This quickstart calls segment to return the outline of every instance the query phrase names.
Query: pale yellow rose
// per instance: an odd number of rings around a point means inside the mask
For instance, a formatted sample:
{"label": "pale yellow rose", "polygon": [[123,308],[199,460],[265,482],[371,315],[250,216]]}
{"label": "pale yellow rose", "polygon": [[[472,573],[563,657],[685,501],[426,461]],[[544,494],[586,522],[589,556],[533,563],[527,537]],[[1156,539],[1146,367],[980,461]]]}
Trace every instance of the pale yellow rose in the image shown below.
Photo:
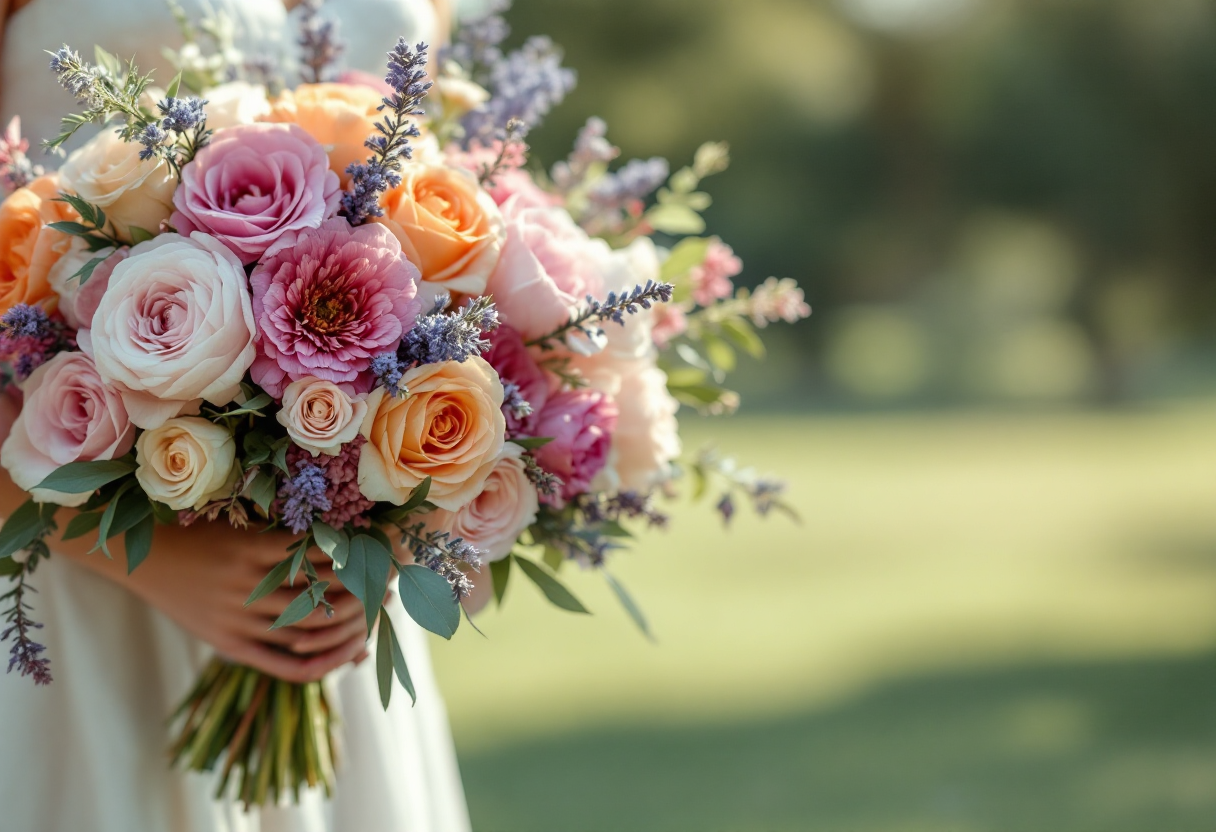
{"label": "pale yellow rose", "polygon": [[59,171],[61,188],[103,209],[121,239],[131,242],[131,227],[139,227],[155,235],[161,222],[168,219],[173,210],[172,198],[178,182],[168,165],[161,159],[140,160],[141,144],[123,141],[109,124],[85,145],[72,153]]}
{"label": "pale yellow rose", "polygon": [[361,493],[369,499],[402,505],[425,477],[432,477],[428,500],[440,508],[455,511],[478,495],[504,447],[505,419],[501,411],[504,389],[494,369],[484,360],[476,357],[463,361],[424,365],[406,372],[401,383],[411,392],[404,398],[389,396],[380,387],[367,398],[368,412],[360,432],[368,441],[361,451],[358,478]]}
{"label": "pale yellow rose", "polygon": [[335,456],[341,452],[342,446],[351,441],[358,435],[368,408],[365,399],[351,397],[334,382],[308,377],[289,384],[284,391],[281,409],[275,417],[286,429],[293,442],[314,455],[323,454]]}
{"label": "pale yellow rose", "polygon": [[213,500],[226,497],[232,487],[236,446],[231,434],[228,430],[205,419],[196,417],[179,417],[168,420],[160,426],[142,433],[136,443],[137,464],[136,477],[141,487],[152,500],[163,503],[174,510],[198,510]]}
{"label": "pale yellow rose", "polygon": [[487,478],[480,493],[468,503],[454,512],[440,509],[425,516],[427,529],[447,532],[454,538],[460,538],[477,549],[486,563],[503,559],[509,555],[520,534],[536,520],[539,504],[537,490],[528,477],[522,460],[523,448],[508,441],[502,454]]}

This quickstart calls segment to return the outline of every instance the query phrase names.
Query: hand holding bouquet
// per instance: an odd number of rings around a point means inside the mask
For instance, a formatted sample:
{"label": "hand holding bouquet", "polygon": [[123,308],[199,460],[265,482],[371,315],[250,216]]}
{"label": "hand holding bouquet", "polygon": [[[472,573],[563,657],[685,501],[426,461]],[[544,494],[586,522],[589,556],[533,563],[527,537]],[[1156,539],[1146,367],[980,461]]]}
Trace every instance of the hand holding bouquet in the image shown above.
{"label": "hand holding bouquet", "polygon": [[[31,497],[0,529],[0,573],[13,577],[4,637],[14,640],[10,667],[47,684],[50,662],[34,639],[26,581],[49,551],[60,507],[73,508],[62,537],[95,536],[101,555],[122,534],[129,571],[153,554],[156,525],[227,521],[237,528],[289,530],[295,541],[249,595],[250,605],[287,585],[297,593],[273,626],[290,628],[329,604],[330,584],[312,563],[320,552],[332,562],[332,575],[361,602],[386,708],[396,679],[413,697],[407,662],[385,609],[391,585],[415,623],[446,638],[492,596],[500,601],[514,573],[521,573],[562,609],[587,612],[557,575],[566,560],[600,571],[634,524],[663,525],[655,498],[674,495],[681,449],[675,415],[681,403],[712,414],[733,411],[738,397],[719,386],[738,349],[761,355],[754,327],[810,313],[793,281],[770,280],[753,292],[732,287],[742,265],[723,242],[703,235],[701,180],[726,168],[726,147],[707,144],[673,177],[662,159],[608,167],[617,155],[600,120],[588,121],[570,157],[547,173],[527,170],[523,136],[573,84],[551,44],[541,38],[504,57],[500,17],[467,22],[428,81],[426,45],[397,43],[383,80],[353,76],[329,82],[338,49],[313,4],[306,10],[302,62],[308,82],[286,90],[272,78],[218,82],[246,69],[180,58],[181,72],[161,94],[139,70],[99,49],[93,64],[66,46],[52,53],[51,69],[82,106],[48,146],[58,149],[85,123],[104,127],[51,175],[34,168],[15,124],[0,142],[0,174],[14,189],[0,208],[0,349],[22,410],[0,452],[0,463]],[[195,770],[220,770],[219,788],[252,805],[334,781],[334,716],[322,683],[296,684],[215,658],[181,706],[173,756]],[[780,507],[780,487],[705,452],[689,466],[700,491],[720,486],[719,510],[728,521],[741,494],[763,512]],[[644,631],[646,621],[626,590],[602,572]]]}

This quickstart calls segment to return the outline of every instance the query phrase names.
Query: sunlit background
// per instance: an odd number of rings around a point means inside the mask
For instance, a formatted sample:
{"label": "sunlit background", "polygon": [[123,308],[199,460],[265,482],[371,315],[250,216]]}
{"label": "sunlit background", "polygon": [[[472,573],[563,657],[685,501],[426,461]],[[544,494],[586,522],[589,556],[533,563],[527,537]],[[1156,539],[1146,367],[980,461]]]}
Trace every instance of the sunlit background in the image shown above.
{"label": "sunlit background", "polygon": [[477,832],[712,832],[716,830],[1123,830],[1212,828],[1216,807],[1216,3],[1189,0],[515,0],[513,38],[550,33],[579,73],[579,88],[530,141],[537,161],[561,159],[587,115],[603,115],[626,156],[664,155],[680,166],[705,138],[731,142],[734,166],[711,182],[710,228],[736,247],[751,284],[773,275],[799,278],[816,313],[797,327],[766,330],[770,356],[741,366],[734,380],[745,404],[734,420],[683,419],[689,450],[708,443],[788,482],[803,521],[741,519],[726,533],[706,506],[678,505],[672,532],[648,538],[613,566],[650,615],[659,643],[645,642],[594,573],[565,576],[596,615],[580,618],[549,608],[529,585],[512,585],[505,608],[479,617],[486,640],[469,631],[435,648]]}

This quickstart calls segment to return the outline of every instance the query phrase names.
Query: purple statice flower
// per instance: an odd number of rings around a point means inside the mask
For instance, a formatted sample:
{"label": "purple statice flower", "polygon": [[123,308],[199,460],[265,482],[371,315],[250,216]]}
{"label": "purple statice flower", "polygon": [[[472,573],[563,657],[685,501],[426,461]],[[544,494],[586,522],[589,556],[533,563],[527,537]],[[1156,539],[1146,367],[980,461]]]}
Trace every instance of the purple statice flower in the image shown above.
{"label": "purple statice flower", "polygon": [[146,161],[156,156],[169,141],[169,134],[156,123],[149,123],[136,136],[136,141],[144,147],[139,154],[140,159]]}
{"label": "purple statice flower", "polygon": [[511,381],[503,380],[504,396],[502,409],[509,424],[519,425],[533,415],[534,411],[532,406],[523,394],[519,385]]}
{"label": "purple statice flower", "polygon": [[555,163],[551,171],[551,178],[555,186],[565,194],[582,185],[593,168],[598,165],[605,165],[618,157],[621,150],[607,141],[607,124],[599,117],[591,117],[579,131],[573,150],[566,160]]}
{"label": "purple statice flower", "polygon": [[576,72],[561,65],[562,53],[548,37],[537,36],[528,39],[520,49],[505,56],[489,67],[485,85],[492,95],[485,104],[466,115],[462,121],[466,148],[473,141],[488,144],[511,120],[518,120],[531,129],[538,126],[547,114],[572,91],[576,83]]}
{"label": "purple statice flower", "polygon": [[359,489],[357,478],[361,450],[366,441],[361,435],[342,447],[339,455],[331,456],[323,454],[315,457],[309,452],[292,444],[288,449],[287,460],[289,469],[298,468],[304,464],[321,469],[327,482],[325,497],[329,504],[328,508],[321,511],[319,519],[335,528],[341,528],[348,523],[365,528],[371,524],[367,514],[376,504],[363,496]]}
{"label": "purple statice flower", "polygon": [[503,55],[500,46],[510,34],[510,28],[502,15],[511,8],[511,0],[490,0],[482,16],[462,21],[454,36],[451,44],[445,48],[441,55],[441,62],[453,61],[472,73],[501,61]]}
{"label": "purple statice flower", "polygon": [[61,350],[75,348],[75,341],[72,333],[67,329],[59,315],[49,316],[41,307],[18,303],[0,318],[0,360],[10,363],[18,381],[24,381],[36,369]]}
{"label": "purple statice flower", "polygon": [[14,115],[0,137],[0,180],[10,192],[26,186],[36,178],[45,172],[43,167],[32,163],[27,156],[29,142],[21,136],[20,118]]}
{"label": "purple statice flower", "polygon": [[317,515],[330,510],[332,505],[327,495],[329,483],[323,468],[310,462],[302,462],[296,465],[297,472],[294,476],[284,481],[277,494],[281,500],[280,517],[286,527],[298,534],[308,529]]}
{"label": "purple statice flower", "polygon": [[380,196],[400,184],[401,160],[413,158],[409,140],[420,136],[420,131],[412,118],[426,114],[419,106],[433,84],[426,80],[427,45],[419,42],[412,51],[403,37],[388,55],[389,59],[385,81],[392,89],[392,93],[384,98],[379,110],[389,112],[375,125],[379,135],[372,135],[364,144],[372,153],[365,163],[353,163],[345,169],[351,177],[351,186],[342,197],[342,212],[351,224],[357,226],[374,217],[382,216],[383,212],[379,205]]}
{"label": "purple statice flower", "polygon": [[667,180],[669,173],[669,163],[663,157],[653,157],[647,160],[632,159],[617,171],[606,175],[592,185],[588,194],[592,213],[604,214],[627,210],[631,204],[642,201],[656,190]]}
{"label": "purple statice flower", "polygon": [[13,337],[29,337],[42,339],[52,334],[50,319],[45,309],[39,306],[24,304],[16,304],[5,313],[0,319],[0,333]]}
{"label": "purple statice flower", "polygon": [[325,0],[305,0],[301,4],[299,37],[297,42],[302,52],[301,61],[304,67],[303,80],[307,83],[319,83],[326,80],[332,75],[337,63],[346,47],[340,36],[337,22],[319,14]]}
{"label": "purple statice flower", "polygon": [[609,497],[599,494],[583,494],[576,500],[576,504],[586,521],[593,524],[609,521],[618,522],[623,519],[644,519],[649,527],[665,528],[669,521],[668,515],[654,508],[652,494],[631,490],[623,490]]}
{"label": "purple statice flower", "polygon": [[161,127],[174,133],[181,134],[191,131],[203,125],[207,119],[203,108],[209,102],[192,97],[182,98],[167,97],[156,104],[163,118],[161,123]]}
{"label": "purple statice flower", "polygon": [[82,104],[93,105],[98,94],[100,70],[84,62],[79,54],[65,44],[51,54],[49,65],[61,86],[75,97]]}
{"label": "purple statice flower", "polygon": [[376,355],[371,359],[370,370],[375,377],[378,386],[384,387],[389,394],[394,397],[401,397],[408,394],[408,389],[402,387],[401,383],[405,370],[409,367],[398,356],[395,352],[387,352]]}
{"label": "purple statice flower", "polygon": [[442,312],[448,302],[446,294],[441,293],[432,312],[418,318],[413,327],[404,337],[397,354],[405,364],[426,364],[450,361],[463,362],[473,356],[479,356],[490,348],[490,342],[482,335],[495,329],[499,324],[496,307],[488,296],[470,299],[465,306],[452,313]]}

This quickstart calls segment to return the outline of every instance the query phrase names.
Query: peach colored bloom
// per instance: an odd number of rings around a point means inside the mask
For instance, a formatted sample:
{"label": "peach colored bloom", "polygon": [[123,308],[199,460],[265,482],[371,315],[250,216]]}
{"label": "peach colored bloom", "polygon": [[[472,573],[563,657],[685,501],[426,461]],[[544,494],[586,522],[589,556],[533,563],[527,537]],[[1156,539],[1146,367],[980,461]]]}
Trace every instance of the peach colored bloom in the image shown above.
{"label": "peach colored bloom", "polygon": [[18,189],[0,204],[0,314],[19,303],[34,304],[39,302],[53,310],[56,297],[48,280],[49,270],[71,245],[72,237],[45,227],[47,223],[62,220],[79,220],[78,215],[66,204],[53,201],[58,193],[58,179],[52,174],[35,179],[28,187]]}
{"label": "peach colored bloom", "polygon": [[137,464],[136,479],[150,498],[163,503],[174,510],[198,510],[213,500],[226,496],[234,481],[236,444],[228,430],[203,418],[193,417],[180,417],[169,420],[159,427],[142,433],[136,443]]}
{"label": "peach colored bloom", "polygon": [[485,291],[488,277],[498,261],[504,235],[500,211],[469,172],[448,167],[411,164],[404,167],[402,184],[384,196],[385,215],[374,220],[383,224],[397,237],[406,256],[421,272],[420,296],[426,302],[441,290],[468,295],[479,295]]}
{"label": "peach colored bloom", "polygon": [[357,437],[367,410],[367,404],[362,397],[352,398],[335,383],[315,378],[305,378],[288,385],[284,391],[281,410],[275,416],[286,429],[293,442],[313,455],[324,454],[334,456],[341,452],[342,446]]}
{"label": "peach colored bloom", "polygon": [[370,153],[363,144],[375,131],[374,123],[380,115],[377,111],[382,102],[382,95],[368,86],[336,83],[301,84],[296,89],[284,91],[272,104],[268,113],[261,117],[261,121],[298,124],[321,144],[328,156],[330,169],[339,176],[344,189],[350,181],[346,169],[351,163],[364,161]]}
{"label": "peach colored bloom", "polygon": [[401,383],[411,391],[405,398],[389,397],[381,387],[368,396],[368,412],[360,432],[369,442],[363,447],[359,468],[359,486],[366,498],[402,505],[425,477],[432,477],[428,500],[440,508],[455,511],[476,497],[496,463],[504,444],[503,387],[492,367],[478,356],[461,363],[451,362],[423,365],[406,372]]}

